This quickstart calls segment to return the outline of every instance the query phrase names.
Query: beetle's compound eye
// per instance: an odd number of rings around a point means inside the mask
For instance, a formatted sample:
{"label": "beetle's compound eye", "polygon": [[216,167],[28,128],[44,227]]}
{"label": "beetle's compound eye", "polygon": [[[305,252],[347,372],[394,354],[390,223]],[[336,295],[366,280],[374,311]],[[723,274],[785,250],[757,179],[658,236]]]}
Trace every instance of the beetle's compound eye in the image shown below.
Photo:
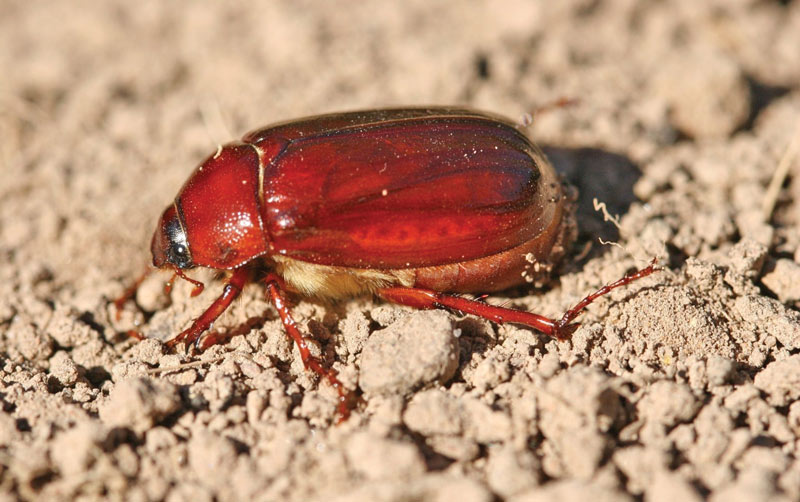
{"label": "beetle's compound eye", "polygon": [[151,248],[153,255],[153,264],[157,267],[162,267],[168,263],[183,269],[194,267],[192,260],[186,234],[179,220],[178,214],[173,204],[165,210],[161,217],[158,228],[155,233],[151,244]]}
{"label": "beetle's compound eye", "polygon": [[166,229],[170,244],[167,254],[167,261],[182,269],[190,268],[193,266],[185,233],[176,217],[168,223]]}

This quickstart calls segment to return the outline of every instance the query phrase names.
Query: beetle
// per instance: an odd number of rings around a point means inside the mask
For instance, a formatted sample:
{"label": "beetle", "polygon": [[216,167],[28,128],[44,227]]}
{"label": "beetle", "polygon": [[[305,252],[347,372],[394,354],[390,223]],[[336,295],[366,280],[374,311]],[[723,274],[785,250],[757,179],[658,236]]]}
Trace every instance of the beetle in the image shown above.
{"label": "beetle", "polygon": [[153,266],[172,270],[201,289],[202,284],[187,277],[183,271],[199,266],[230,271],[222,293],[191,326],[167,342],[170,348],[182,342],[202,350],[222,340],[221,334],[204,334],[240,293],[257,268],[269,271],[262,280],[288,334],[296,341],[304,365],[326,378],[338,391],[343,415],[348,395],[332,370],[326,368],[311,352],[287,305],[286,292],[331,300],[369,293],[388,301],[423,309],[445,308],[498,322],[521,324],[560,339],[568,338],[578,325],[572,321],[593,299],[655,271],[655,261],[586,297],[557,320],[464,297],[463,293],[499,291],[524,282],[541,282],[575,237],[574,201],[541,150],[512,122],[488,113],[456,107],[384,109],[322,115],[276,124],[249,133],[240,141],[222,146],[195,169],[173,202],[163,212],[151,242]]}

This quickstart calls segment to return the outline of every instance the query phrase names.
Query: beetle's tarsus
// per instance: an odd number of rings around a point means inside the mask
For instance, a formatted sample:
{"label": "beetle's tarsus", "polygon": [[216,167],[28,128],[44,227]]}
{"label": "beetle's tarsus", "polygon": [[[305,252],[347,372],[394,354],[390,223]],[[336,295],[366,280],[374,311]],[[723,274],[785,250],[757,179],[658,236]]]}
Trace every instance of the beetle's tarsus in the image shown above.
{"label": "beetle's tarsus", "polygon": [[647,267],[630,273],[615,281],[605,285],[593,293],[588,295],[574,306],[565,312],[561,319],[554,324],[552,335],[560,340],[568,339],[581,324],[571,322],[577,317],[593,302],[598,298],[608,293],[614,289],[627,285],[637,280],[647,276],[662,269],[656,265],[658,258],[653,258]]}

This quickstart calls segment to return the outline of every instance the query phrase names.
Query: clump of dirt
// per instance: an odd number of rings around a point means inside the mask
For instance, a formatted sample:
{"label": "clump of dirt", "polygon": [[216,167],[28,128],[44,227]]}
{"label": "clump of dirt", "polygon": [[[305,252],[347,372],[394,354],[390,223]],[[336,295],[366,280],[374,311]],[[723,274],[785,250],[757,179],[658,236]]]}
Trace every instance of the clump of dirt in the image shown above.
{"label": "clump of dirt", "polygon": [[[800,496],[800,216],[797,145],[800,140],[800,1],[636,2],[411,2],[376,4],[275,2],[227,4],[143,2],[4,3],[0,9],[0,163],[0,492],[7,500],[465,500],[797,500]],[[111,301],[146,268],[155,219],[200,159],[254,127],[309,114],[384,106],[458,103],[516,118],[565,96],[578,103],[537,115],[529,131],[564,176],[579,189],[579,242],[544,291],[524,286],[486,299],[556,317],[589,292],[658,256],[665,269],[600,299],[587,310],[571,340],[559,342],[527,329],[439,311],[419,312],[363,298],[331,305],[300,299],[292,312],[313,339],[312,350],[364,399],[346,422],[337,425],[337,391],[306,370],[259,284],[251,284],[214,328],[231,332],[230,341],[199,354],[172,352],[162,342],[180,332],[220,293],[219,273],[191,272],[209,287],[195,299],[184,281],[164,293],[165,274],[150,276],[117,318]],[[620,218],[618,229],[593,208],[594,197]],[[788,175],[772,183],[775,170],[788,162]],[[140,343],[124,334],[132,328],[148,337]],[[597,244],[597,237],[618,242],[619,247]]]}

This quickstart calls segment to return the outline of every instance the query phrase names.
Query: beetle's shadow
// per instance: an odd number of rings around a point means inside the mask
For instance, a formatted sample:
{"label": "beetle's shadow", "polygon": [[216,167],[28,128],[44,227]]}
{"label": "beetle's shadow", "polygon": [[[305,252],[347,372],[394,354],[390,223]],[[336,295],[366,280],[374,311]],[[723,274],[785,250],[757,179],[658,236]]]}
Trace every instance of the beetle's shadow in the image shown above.
{"label": "beetle's shadow", "polygon": [[579,233],[578,242],[579,246],[588,241],[593,241],[596,245],[598,237],[608,241],[616,241],[619,237],[618,231],[612,223],[603,221],[603,214],[593,208],[593,198],[605,203],[610,214],[622,216],[636,199],[632,188],[641,175],[641,169],[628,158],[619,154],[595,148],[576,148],[544,147],[543,149],[558,173],[579,190],[577,216]]}

